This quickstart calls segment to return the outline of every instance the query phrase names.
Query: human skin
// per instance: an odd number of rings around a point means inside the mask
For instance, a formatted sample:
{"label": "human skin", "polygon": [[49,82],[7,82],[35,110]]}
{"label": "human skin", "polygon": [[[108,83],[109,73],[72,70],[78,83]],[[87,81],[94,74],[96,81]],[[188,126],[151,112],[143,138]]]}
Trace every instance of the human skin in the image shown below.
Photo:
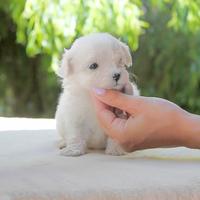
{"label": "human skin", "polygon": [[[200,116],[187,112],[175,104],[167,100],[159,98],[153,97],[133,96],[127,95],[117,91],[96,88],[92,90],[91,94],[95,107],[98,120],[107,135],[117,141],[127,152],[131,152],[137,150],[150,148],[183,146],[191,148],[200,148]],[[121,119],[114,114],[111,108],[112,107],[118,108],[128,113],[128,119]]]}

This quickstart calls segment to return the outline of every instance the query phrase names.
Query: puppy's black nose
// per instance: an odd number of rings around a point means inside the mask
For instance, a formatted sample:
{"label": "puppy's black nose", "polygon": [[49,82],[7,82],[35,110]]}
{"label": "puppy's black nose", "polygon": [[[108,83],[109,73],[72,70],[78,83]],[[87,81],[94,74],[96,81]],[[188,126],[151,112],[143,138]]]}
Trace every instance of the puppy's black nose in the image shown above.
{"label": "puppy's black nose", "polygon": [[116,73],[114,74],[113,75],[113,79],[117,82],[120,78],[121,74],[120,73]]}

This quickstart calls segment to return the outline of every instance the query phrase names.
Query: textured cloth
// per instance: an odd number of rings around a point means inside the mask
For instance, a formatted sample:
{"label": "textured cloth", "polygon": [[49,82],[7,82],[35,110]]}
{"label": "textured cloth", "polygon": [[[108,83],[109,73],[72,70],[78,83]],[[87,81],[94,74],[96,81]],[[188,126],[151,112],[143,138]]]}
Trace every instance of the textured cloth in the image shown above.
{"label": "textured cloth", "polygon": [[[57,141],[57,137],[55,131],[55,121],[44,119],[18,119],[0,118],[0,200],[97,200],[119,200],[123,199],[128,200],[168,200],[200,200],[200,155],[199,150],[189,150],[185,148],[172,149],[175,154],[171,154],[172,150],[159,154],[160,150],[154,151],[143,151],[134,153],[128,156],[112,156],[106,155],[102,152],[88,152],[88,154],[78,157],[65,157],[59,155],[59,151],[56,145]],[[183,157],[178,159],[177,155],[183,155]]]}

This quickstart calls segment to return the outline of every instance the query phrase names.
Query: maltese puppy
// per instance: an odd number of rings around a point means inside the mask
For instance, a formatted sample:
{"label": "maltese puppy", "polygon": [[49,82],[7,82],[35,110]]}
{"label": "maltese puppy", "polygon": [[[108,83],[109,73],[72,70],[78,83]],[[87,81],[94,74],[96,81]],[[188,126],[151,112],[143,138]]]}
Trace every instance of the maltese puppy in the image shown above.
{"label": "maltese puppy", "polygon": [[[56,113],[56,129],[61,138],[59,146],[61,150],[61,154],[67,156],[78,156],[86,153],[88,148],[97,149],[105,149],[106,154],[117,155],[121,155],[125,154],[124,150],[113,140],[105,135],[96,118],[95,111],[90,94],[90,90],[93,88],[99,88],[119,90],[130,95],[138,95],[138,91],[136,85],[130,83],[129,79],[129,75],[126,68],[132,65],[132,58],[128,46],[107,33],[96,33],[81,37],[74,42],[70,49],[65,50],[58,74],[62,79],[63,92],[60,97]],[[118,110],[117,114],[121,115]]]}

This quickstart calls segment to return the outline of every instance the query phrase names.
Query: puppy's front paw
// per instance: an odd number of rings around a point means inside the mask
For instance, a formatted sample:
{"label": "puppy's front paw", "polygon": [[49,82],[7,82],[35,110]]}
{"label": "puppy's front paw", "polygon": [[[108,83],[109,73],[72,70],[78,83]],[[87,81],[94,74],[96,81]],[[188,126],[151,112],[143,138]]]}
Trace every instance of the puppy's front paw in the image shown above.
{"label": "puppy's front paw", "polygon": [[116,142],[111,139],[108,139],[108,140],[105,152],[107,154],[115,156],[125,155],[126,153],[120,145]]}
{"label": "puppy's front paw", "polygon": [[73,143],[67,144],[67,146],[60,151],[60,154],[64,156],[78,156],[82,155],[86,153],[86,144],[83,142],[79,143]]}
{"label": "puppy's front paw", "polygon": [[125,155],[127,153],[120,147],[116,148],[106,148],[105,153],[110,155],[117,156]]}

